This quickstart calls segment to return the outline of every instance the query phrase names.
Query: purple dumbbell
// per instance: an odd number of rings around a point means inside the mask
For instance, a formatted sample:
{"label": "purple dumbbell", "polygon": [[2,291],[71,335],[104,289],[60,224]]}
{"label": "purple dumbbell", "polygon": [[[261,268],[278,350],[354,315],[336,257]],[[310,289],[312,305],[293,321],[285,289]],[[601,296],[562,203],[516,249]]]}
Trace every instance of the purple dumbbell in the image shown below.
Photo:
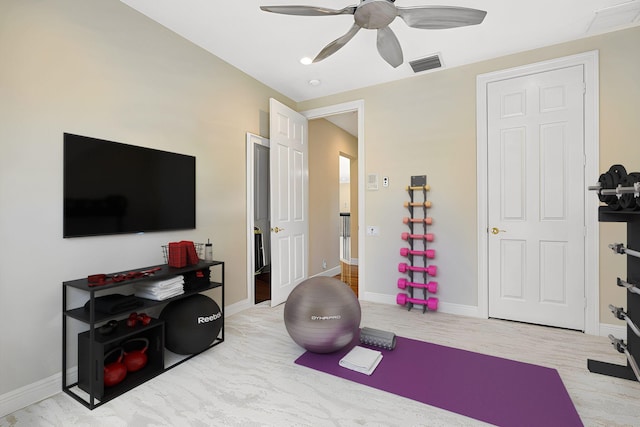
{"label": "purple dumbbell", "polygon": [[429,233],[430,234],[411,234],[407,232],[403,232],[401,236],[403,240],[407,240],[412,239],[421,240],[423,239],[429,241],[433,241],[434,237],[434,235]]}
{"label": "purple dumbbell", "polygon": [[404,306],[406,303],[410,303],[420,305],[425,305],[428,309],[433,311],[437,310],[438,304],[438,298],[430,297],[426,300],[422,299],[412,298],[408,297],[406,294],[398,293],[396,300],[397,304]]}
{"label": "purple dumbbell", "polygon": [[431,259],[435,257],[435,250],[430,249],[424,250],[411,250],[408,248],[401,248],[400,251],[401,256],[415,255],[420,256],[426,256],[426,257]]}
{"label": "purple dumbbell", "polygon": [[437,272],[437,268],[435,265],[431,266],[423,267],[415,266],[411,266],[405,263],[399,263],[398,268],[399,272],[404,273],[408,271],[421,272],[425,272],[431,276],[435,276]]}
{"label": "purple dumbbell", "polygon": [[397,284],[398,288],[405,289],[406,287],[421,288],[427,289],[428,292],[432,293],[436,293],[438,288],[438,282],[431,281],[425,284],[421,283],[415,283],[407,281],[408,280],[404,278],[399,278]]}

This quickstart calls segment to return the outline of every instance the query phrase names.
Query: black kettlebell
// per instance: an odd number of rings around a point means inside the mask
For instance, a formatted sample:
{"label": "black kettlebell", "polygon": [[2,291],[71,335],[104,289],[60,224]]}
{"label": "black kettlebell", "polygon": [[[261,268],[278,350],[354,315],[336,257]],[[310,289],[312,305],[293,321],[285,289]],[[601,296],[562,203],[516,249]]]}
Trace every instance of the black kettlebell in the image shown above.
{"label": "black kettlebell", "polygon": [[[127,373],[127,369],[123,362],[124,355],[124,351],[122,347],[116,347],[107,353],[104,358],[105,364],[104,369],[104,384],[107,388],[115,385],[121,382],[125,378]],[[109,357],[116,352],[120,353],[116,360],[108,364],[106,362]]]}

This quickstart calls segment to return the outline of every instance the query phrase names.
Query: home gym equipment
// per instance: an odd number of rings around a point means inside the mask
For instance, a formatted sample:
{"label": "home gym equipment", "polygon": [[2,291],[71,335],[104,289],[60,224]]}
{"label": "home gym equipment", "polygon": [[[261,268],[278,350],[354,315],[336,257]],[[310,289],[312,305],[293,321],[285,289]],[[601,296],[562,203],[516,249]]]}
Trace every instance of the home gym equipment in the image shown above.
{"label": "home gym equipment", "polygon": [[428,225],[431,225],[433,220],[431,217],[419,218],[413,218],[405,217],[403,218],[403,222],[404,224],[415,223],[424,223]]}
{"label": "home gym equipment", "polygon": [[616,243],[612,244],[609,244],[608,247],[618,254],[624,254],[632,256],[638,258],[640,258],[640,252],[626,248],[625,248],[623,243]]}
{"label": "home gym equipment", "polygon": [[640,330],[636,324],[632,321],[622,307],[617,307],[610,304],[608,307],[611,310],[615,317],[626,322],[629,327],[636,335],[640,337]]}
{"label": "home gym equipment", "polygon": [[[146,352],[149,346],[149,339],[142,337],[136,337],[138,338],[131,339],[121,345],[124,351],[124,358],[123,362],[128,372],[135,372],[140,370],[146,366],[148,359]],[[138,342],[144,343],[142,348],[136,348],[131,345]]]}
{"label": "home gym equipment", "polygon": [[621,353],[624,353],[627,358],[628,363],[636,377],[636,381],[640,381],[640,370],[637,363],[635,359],[628,349],[628,345],[625,344],[623,340],[614,337],[613,335],[609,334],[608,337],[616,350]]}
{"label": "home gym equipment", "polygon": [[398,268],[398,272],[404,273],[408,271],[419,272],[424,272],[434,277],[437,273],[437,269],[436,265],[423,267],[417,266],[412,266],[406,263],[399,263]]}
{"label": "home gym equipment", "polygon": [[612,165],[610,169],[605,173],[601,174],[596,185],[590,186],[587,189],[598,192],[598,197],[601,202],[606,203],[609,209],[614,210],[636,211],[640,209],[640,172],[634,172],[628,173],[623,165]]}
{"label": "home gym equipment", "polygon": [[410,282],[404,278],[399,278],[397,284],[398,288],[402,289],[406,289],[407,287],[416,288],[422,288],[426,289],[430,293],[436,293],[438,288],[438,282],[431,281],[427,283],[418,283]]}
{"label": "home gym equipment", "polygon": [[431,201],[426,201],[422,202],[404,202],[404,207],[421,207],[430,208],[433,206],[432,205]]}
{"label": "home gym equipment", "polygon": [[640,295],[640,287],[623,280],[618,277],[617,280],[617,284],[618,286],[626,288],[629,292],[634,293]]}
{"label": "home gym equipment", "polygon": [[284,309],[284,320],[286,329],[294,342],[309,351],[316,353],[328,353],[340,350],[351,342],[358,335],[361,318],[361,309],[358,299],[350,287],[343,282],[335,278],[324,276],[308,278],[293,289],[286,301]]}
{"label": "home gym equipment", "polygon": [[406,192],[407,191],[428,191],[432,188],[429,187],[431,186],[427,184],[423,185],[409,186],[405,187]]}
{"label": "home gym equipment", "polygon": [[[640,211],[633,207],[631,201],[639,202],[640,184],[637,173],[628,174],[623,165],[613,165],[608,171],[600,175],[598,185],[589,187],[590,190],[597,190],[600,201],[608,205],[598,207],[598,218],[599,222],[626,223],[626,248],[624,243],[615,243],[608,245],[615,254],[627,255],[626,260],[627,269],[626,274],[629,282],[625,281],[618,277],[616,281],[617,286],[626,288],[626,312],[620,307],[609,305],[609,309],[617,319],[624,320],[626,324],[626,343],[622,340],[609,335],[611,342],[616,350],[627,355],[627,364],[623,365],[589,359],[587,363],[590,372],[636,381],[640,381],[640,375],[636,361],[640,358],[640,290],[636,284],[640,273],[640,251],[628,248],[640,248]],[[623,197],[628,194],[632,197]]]}
{"label": "home gym equipment", "polygon": [[376,329],[368,327],[363,327],[360,332],[360,342],[364,344],[383,348],[389,350],[393,350],[396,345],[396,335],[392,332]]}
{"label": "home gym equipment", "polygon": [[426,250],[412,250],[408,248],[401,248],[400,251],[400,255],[406,257],[410,255],[414,255],[423,256],[427,258],[432,259],[435,257],[435,250],[428,249]]}
{"label": "home gym equipment", "polygon": [[409,303],[417,305],[422,305],[433,311],[437,310],[438,302],[438,298],[430,297],[425,300],[424,299],[412,298],[403,293],[398,293],[396,300],[397,304],[403,306]]}
{"label": "home gym equipment", "polygon": [[422,240],[422,239],[426,240],[430,242],[434,240],[434,235],[430,233],[426,234],[411,234],[407,232],[403,232],[400,237],[404,240],[410,240],[408,239],[418,240]]}
{"label": "home gym equipment", "polygon": [[[432,224],[433,220],[427,213],[427,209],[432,207],[431,201],[427,200],[427,192],[432,189],[427,183],[426,175],[411,176],[410,185],[404,188],[408,193],[410,201],[404,202],[404,207],[409,208],[410,216],[402,219],[403,224],[408,225],[410,231],[401,233],[401,238],[409,243],[410,248],[400,248],[400,255],[408,258],[407,263],[400,263],[398,268],[401,273],[408,273],[409,279],[404,278],[398,279],[398,287],[407,290],[406,298],[414,299],[414,290],[422,289],[422,299],[415,299],[421,301],[429,301],[428,293],[435,293],[437,289],[437,282],[427,282],[427,275],[435,275],[437,270],[436,266],[426,266],[427,260],[435,258],[435,250],[427,248],[427,243],[433,241],[434,237],[433,233],[427,233],[427,226]],[[437,304],[422,304],[423,314],[428,310],[437,308]],[[402,305],[407,305],[410,311],[413,307],[413,303],[407,299]],[[414,274],[422,274],[422,280],[414,281]],[[415,233],[417,227],[421,228],[422,233]],[[416,200],[421,196],[421,200]]]}
{"label": "home gym equipment", "polygon": [[[122,347],[117,347],[106,353],[104,357],[103,379],[105,387],[111,387],[116,385],[123,381],[127,374],[127,369],[123,362],[124,354]],[[112,355],[118,353],[117,359],[108,363],[107,362]]]}
{"label": "home gym equipment", "polygon": [[222,327],[222,313],[220,308],[214,300],[202,294],[197,294],[171,302],[164,307],[159,318],[165,321],[165,347],[172,352],[184,355],[198,353],[205,350],[218,336]]}

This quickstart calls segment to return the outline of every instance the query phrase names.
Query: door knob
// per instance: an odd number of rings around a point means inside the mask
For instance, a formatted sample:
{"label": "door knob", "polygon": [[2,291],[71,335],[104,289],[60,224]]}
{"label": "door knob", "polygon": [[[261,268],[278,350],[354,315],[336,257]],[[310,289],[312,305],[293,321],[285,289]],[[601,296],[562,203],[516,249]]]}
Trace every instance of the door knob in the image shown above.
{"label": "door knob", "polygon": [[495,235],[501,232],[506,232],[506,230],[502,230],[495,227],[494,226],[491,230],[491,233]]}
{"label": "door knob", "polygon": [[272,231],[276,233],[281,232],[279,231],[283,231],[286,229],[282,228],[278,228],[277,225],[275,228],[271,228]]}

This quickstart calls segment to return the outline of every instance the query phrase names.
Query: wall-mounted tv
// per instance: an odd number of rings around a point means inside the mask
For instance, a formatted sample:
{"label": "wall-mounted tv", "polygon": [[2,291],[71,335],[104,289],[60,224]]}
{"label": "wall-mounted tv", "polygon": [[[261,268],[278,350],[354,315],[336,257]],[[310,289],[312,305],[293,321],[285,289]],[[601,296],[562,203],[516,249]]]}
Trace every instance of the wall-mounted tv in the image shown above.
{"label": "wall-mounted tv", "polygon": [[72,134],[64,133],[64,162],[63,195],[64,199],[63,234],[64,238],[73,237],[164,231],[195,228],[196,188],[196,161],[195,157]]}

